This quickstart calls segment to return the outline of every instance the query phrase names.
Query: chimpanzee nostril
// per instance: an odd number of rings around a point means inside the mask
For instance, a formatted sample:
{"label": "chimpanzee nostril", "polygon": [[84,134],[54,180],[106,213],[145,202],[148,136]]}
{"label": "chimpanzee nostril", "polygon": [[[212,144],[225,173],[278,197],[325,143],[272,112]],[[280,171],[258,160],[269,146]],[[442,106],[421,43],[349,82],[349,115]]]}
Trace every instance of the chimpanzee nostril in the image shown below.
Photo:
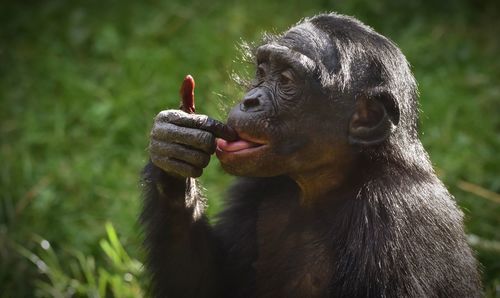
{"label": "chimpanzee nostril", "polygon": [[255,107],[260,105],[260,100],[258,99],[262,96],[259,94],[258,95],[245,98],[244,97],[243,103],[244,107],[248,109],[249,108]]}
{"label": "chimpanzee nostril", "polygon": [[239,105],[241,111],[251,113],[265,111],[266,107],[270,102],[269,98],[270,98],[266,88],[261,87],[257,87],[249,91],[243,98]]}

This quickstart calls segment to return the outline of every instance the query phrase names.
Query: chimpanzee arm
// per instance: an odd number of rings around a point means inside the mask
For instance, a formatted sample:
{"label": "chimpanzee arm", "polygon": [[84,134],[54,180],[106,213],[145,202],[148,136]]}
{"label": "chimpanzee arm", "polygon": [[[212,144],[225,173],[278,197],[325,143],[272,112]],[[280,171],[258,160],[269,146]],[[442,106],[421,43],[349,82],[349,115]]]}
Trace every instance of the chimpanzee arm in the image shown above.
{"label": "chimpanzee arm", "polygon": [[186,179],[175,177],[166,173],[150,161],[143,171],[144,197],[144,206],[141,218],[145,232],[145,243],[148,250],[147,266],[152,276],[152,293],[154,297],[216,297],[218,290],[218,259],[220,255],[217,249],[217,245],[203,212],[204,202],[197,189],[194,179],[189,178],[189,191],[186,192]]}

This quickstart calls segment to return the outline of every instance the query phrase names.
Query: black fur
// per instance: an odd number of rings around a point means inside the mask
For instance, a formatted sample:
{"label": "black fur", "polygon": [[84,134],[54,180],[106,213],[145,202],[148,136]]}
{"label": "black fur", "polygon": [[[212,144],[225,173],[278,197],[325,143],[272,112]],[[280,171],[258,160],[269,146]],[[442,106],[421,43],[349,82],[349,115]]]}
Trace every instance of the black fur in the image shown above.
{"label": "black fur", "polygon": [[[418,106],[416,85],[405,58],[392,42],[354,19],[334,14],[326,14],[304,20],[330,39],[326,41],[314,36],[296,38],[311,42],[312,54],[318,62],[317,74],[323,89],[354,96],[358,89],[379,88],[384,92],[394,128],[387,141],[377,146],[352,146],[360,154],[352,173],[342,186],[329,192],[323,201],[312,207],[303,207],[300,203],[300,188],[291,178],[284,176],[265,178],[240,178],[230,190],[226,207],[213,227],[201,215],[204,201],[194,189],[186,189],[184,180],[171,177],[151,163],[144,169],[145,198],[142,219],[145,228],[148,253],[147,266],[152,275],[154,296],[159,297],[480,297],[481,285],[476,261],[466,241],[463,229],[463,216],[452,197],[434,173],[427,154],[418,138]],[[349,96],[332,99],[343,101]],[[324,58],[324,53],[336,53]]]}

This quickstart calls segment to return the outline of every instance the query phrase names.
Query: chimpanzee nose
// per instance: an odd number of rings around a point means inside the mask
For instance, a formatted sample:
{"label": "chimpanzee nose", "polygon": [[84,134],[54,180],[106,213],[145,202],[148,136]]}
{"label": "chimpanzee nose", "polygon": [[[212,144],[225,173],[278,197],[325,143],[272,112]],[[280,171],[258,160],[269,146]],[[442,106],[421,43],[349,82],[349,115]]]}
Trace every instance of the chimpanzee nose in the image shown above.
{"label": "chimpanzee nose", "polygon": [[244,111],[251,112],[260,111],[262,107],[261,108],[262,102],[261,102],[263,95],[264,95],[262,91],[257,89],[258,90],[253,90],[247,93],[243,99],[242,103],[241,108]]}

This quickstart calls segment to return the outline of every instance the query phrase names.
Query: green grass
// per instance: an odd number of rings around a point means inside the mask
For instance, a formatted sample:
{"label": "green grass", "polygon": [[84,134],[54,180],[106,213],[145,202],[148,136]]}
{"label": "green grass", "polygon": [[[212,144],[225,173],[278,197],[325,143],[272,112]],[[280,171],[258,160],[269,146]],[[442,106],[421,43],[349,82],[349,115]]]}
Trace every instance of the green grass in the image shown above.
{"label": "green grass", "polygon": [[[306,16],[332,10],[356,16],[399,44],[412,66],[420,88],[422,111],[422,139],[437,169],[466,214],[468,232],[485,240],[500,241],[500,205],[463,187],[464,181],[498,194],[500,190],[500,161],[497,156],[500,149],[500,59],[500,22],[494,13],[499,9],[493,1],[474,5],[463,1],[339,1],[288,1],[285,6],[262,0],[229,2],[183,1],[66,1],[51,0],[42,2],[0,4],[0,257],[0,296],[11,297],[31,296],[37,280],[47,280],[16,247],[38,252],[40,236],[48,240],[60,260],[71,260],[74,255],[65,252],[77,250],[106,268],[106,257],[102,255],[99,241],[106,237],[105,222],[112,221],[125,248],[133,258],[142,259],[140,248],[141,238],[136,220],[140,204],[139,173],[147,158],[148,131],[156,113],[162,109],[178,107],[178,86],[186,73],[191,73],[197,81],[196,94],[199,112],[223,119],[226,107],[243,94],[229,79],[231,71],[242,71],[243,64],[233,61],[239,56],[235,45],[242,40],[256,41],[264,31],[279,32]],[[225,189],[231,178],[222,171],[214,159],[202,178],[210,201],[209,215],[216,213]],[[500,250],[481,241],[476,247],[484,269],[485,284],[489,296],[500,283]]]}

